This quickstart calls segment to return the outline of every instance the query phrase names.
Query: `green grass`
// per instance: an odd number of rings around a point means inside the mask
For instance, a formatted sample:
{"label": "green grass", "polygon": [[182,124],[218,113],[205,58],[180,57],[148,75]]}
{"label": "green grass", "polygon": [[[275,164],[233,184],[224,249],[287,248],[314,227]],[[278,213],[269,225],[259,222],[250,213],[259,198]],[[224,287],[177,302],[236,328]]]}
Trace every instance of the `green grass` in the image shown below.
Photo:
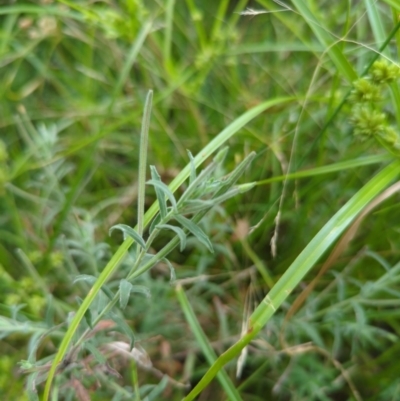
{"label": "green grass", "polygon": [[[281,4],[270,1],[123,1],[97,2],[60,0],[40,3],[26,1],[8,2],[0,7],[0,244],[0,397],[9,400],[267,400],[396,400],[399,396],[399,250],[398,163],[400,110],[397,63],[400,46],[399,6],[393,1],[320,3],[302,0]],[[372,92],[361,92],[371,81],[382,99],[365,100]],[[390,79],[376,80],[379,73],[387,73]]]}

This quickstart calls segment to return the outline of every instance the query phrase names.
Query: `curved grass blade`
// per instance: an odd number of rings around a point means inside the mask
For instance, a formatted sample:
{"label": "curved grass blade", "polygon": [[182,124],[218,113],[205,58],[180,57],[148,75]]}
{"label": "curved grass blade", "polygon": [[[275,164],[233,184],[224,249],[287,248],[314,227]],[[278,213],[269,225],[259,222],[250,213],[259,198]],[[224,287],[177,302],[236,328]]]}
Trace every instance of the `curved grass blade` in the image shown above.
{"label": "curved grass blade", "polygon": [[258,185],[263,185],[271,183],[302,178],[310,177],[337,172],[373,164],[376,164],[388,161],[393,160],[393,156],[386,154],[376,155],[358,158],[341,162],[335,163],[328,165],[305,170],[298,171],[290,174],[272,177],[264,180],[257,181],[255,184]]}
{"label": "curved grass blade", "polygon": [[400,161],[394,161],[373,178],[350,199],[325,225],[309,243],[258,306],[250,317],[248,331],[232,346],[216,360],[200,381],[184,399],[184,401],[192,401],[210,382],[225,364],[240,354],[242,350],[260,331],[303,278],[310,270],[322,255],[335,241],[365,207],[400,174]]}
{"label": "curved grass blade", "polygon": [[330,33],[326,31],[321,22],[319,22],[317,18],[305,2],[301,0],[293,0],[292,2],[309,25],[320,42],[324,46],[328,49],[327,52],[332,61],[343,77],[350,83],[358,79],[358,76],[350,63],[343,53],[340,47],[340,43],[333,44],[336,40]]}
{"label": "curved grass blade", "polygon": [[[217,357],[206,336],[200,325],[195,313],[192,308],[181,285],[176,286],[176,293],[183,312],[188,323],[207,361],[211,365],[214,363]],[[227,395],[229,400],[239,401],[242,400],[238,391],[223,368],[217,373],[217,377],[221,385],[224,389]]]}

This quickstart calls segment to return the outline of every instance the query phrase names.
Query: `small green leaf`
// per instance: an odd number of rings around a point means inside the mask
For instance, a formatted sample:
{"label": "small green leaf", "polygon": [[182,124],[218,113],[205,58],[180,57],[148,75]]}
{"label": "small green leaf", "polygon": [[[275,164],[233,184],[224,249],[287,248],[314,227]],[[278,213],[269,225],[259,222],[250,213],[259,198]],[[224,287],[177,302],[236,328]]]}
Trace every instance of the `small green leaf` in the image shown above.
{"label": "small green leaf", "polygon": [[[167,207],[165,195],[164,193],[159,187],[155,186],[155,189],[157,197],[159,203],[160,211],[161,218],[163,219],[166,217],[167,213]],[[151,173],[152,179],[153,181],[162,182],[160,176],[157,171],[155,166],[150,166]]]}
{"label": "small green leaf", "polygon": [[199,226],[194,223],[190,220],[182,216],[178,215],[174,216],[174,217],[178,222],[180,224],[194,235],[202,244],[206,246],[209,251],[213,253],[213,248],[211,243],[207,235],[201,230]]}
{"label": "small green leaf", "polygon": [[193,199],[195,200],[190,200],[186,202],[185,202],[184,206],[181,210],[180,208],[182,214],[196,213],[203,210],[208,209],[209,209],[215,205],[215,204],[217,204],[210,200]]}
{"label": "small green leaf", "polygon": [[166,258],[161,259],[167,264],[170,270],[170,284],[173,284],[175,282],[176,278],[175,270],[173,266],[170,261]]}
{"label": "small green leaf", "polygon": [[113,312],[111,315],[111,319],[117,324],[117,328],[118,328],[128,336],[130,340],[130,351],[133,349],[135,341],[135,336],[133,331],[131,327],[127,324],[125,320]]}
{"label": "small green leaf", "polygon": [[150,290],[146,287],[141,285],[133,285],[128,281],[126,279],[122,279],[120,282],[119,288],[120,292],[120,305],[121,309],[125,309],[129,300],[130,294],[133,292],[144,294],[147,298],[151,296]]}
{"label": "small green leaf", "polygon": [[86,341],[84,345],[85,348],[92,354],[96,361],[100,364],[104,364],[108,361],[107,360],[103,354],[92,344],[88,341]]}
{"label": "small green leaf", "polygon": [[193,196],[195,193],[200,191],[202,195],[204,192],[204,187],[207,183],[210,176],[215,170],[217,168],[217,164],[214,162],[212,162],[203,170],[200,173],[196,178],[189,186],[183,194],[177,204],[181,205]]}
{"label": "small green leaf", "polygon": [[160,222],[161,220],[161,216],[159,212],[154,219],[152,221],[150,225],[149,231],[150,233],[151,234],[156,227]]}
{"label": "small green leaf", "polygon": [[121,230],[124,234],[124,238],[125,240],[127,235],[128,236],[132,238],[144,249],[146,248],[146,245],[142,237],[133,229],[129,226],[124,224],[118,224],[113,226],[112,226],[109,231],[109,235],[116,229]]}
{"label": "small green leaf", "polygon": [[166,229],[174,231],[178,236],[180,240],[180,250],[181,252],[185,249],[186,245],[186,235],[184,231],[180,228],[179,227],[167,224],[163,224],[161,225],[160,225],[155,226],[159,229]]}
{"label": "small green leaf", "polygon": [[230,147],[226,146],[219,151],[218,152],[213,159],[214,162],[218,164],[222,164],[224,161],[228,152],[229,148]]}
{"label": "small green leaf", "polygon": [[[93,329],[92,320],[93,322],[92,315],[90,308],[88,308],[85,313],[84,316],[86,322],[91,329]],[[78,297],[76,297],[76,300],[79,306],[81,306],[83,302],[82,298]]]}
{"label": "small green leaf", "polygon": [[81,281],[85,281],[89,283],[91,285],[95,284],[93,283],[98,279],[94,276],[85,274],[81,274],[76,277],[73,282],[74,283]]}
{"label": "small green leaf", "polygon": [[163,192],[165,196],[167,196],[170,201],[172,206],[175,211],[177,211],[177,204],[174,196],[172,192],[168,186],[162,182],[160,181],[153,180],[149,180],[148,182],[147,180],[147,184],[152,185],[156,188],[158,188]]}
{"label": "small green leaf", "polygon": [[251,152],[228,176],[222,183],[223,183],[222,187],[220,188],[216,194],[218,196],[220,195],[233,186],[243,174],[247,168],[251,163],[255,157],[256,156],[256,152]]}
{"label": "small green leaf", "polygon": [[147,298],[151,297],[151,293],[148,287],[141,285],[132,285],[131,292],[134,292],[144,294]]}
{"label": "small green leaf", "polygon": [[38,395],[36,391],[36,386],[38,374],[40,372],[34,372],[34,373],[28,376],[26,387],[26,391],[28,396],[28,400],[31,401],[39,401],[39,399]]}
{"label": "small green leaf", "polygon": [[132,284],[128,281],[124,279],[123,278],[120,282],[119,288],[120,296],[120,305],[121,309],[125,309],[129,300],[130,294],[132,288]]}
{"label": "small green leaf", "polygon": [[192,154],[188,149],[187,151],[189,156],[190,162],[190,170],[189,185],[193,183],[196,178],[197,174],[196,173],[196,168],[193,155]]}

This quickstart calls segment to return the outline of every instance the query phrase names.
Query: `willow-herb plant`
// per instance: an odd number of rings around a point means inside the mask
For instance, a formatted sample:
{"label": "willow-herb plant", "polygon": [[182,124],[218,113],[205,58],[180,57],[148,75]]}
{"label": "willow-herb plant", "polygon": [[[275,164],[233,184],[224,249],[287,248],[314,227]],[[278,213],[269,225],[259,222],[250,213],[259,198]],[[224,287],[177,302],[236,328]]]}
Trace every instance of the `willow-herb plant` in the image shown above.
{"label": "willow-herb plant", "polygon": [[361,78],[354,83],[354,88],[349,99],[353,104],[351,112],[351,123],[354,128],[354,134],[364,139],[373,138],[376,140],[391,153],[396,156],[400,156],[400,136],[396,129],[388,123],[388,114],[382,110],[385,90],[388,86],[396,81],[400,76],[400,68],[394,64],[390,64],[385,60],[378,60],[373,65],[368,76]]}
{"label": "willow-herb plant", "polygon": [[[209,238],[199,225],[202,219],[211,208],[232,197],[250,190],[255,184],[251,183],[238,185],[237,182],[255,157],[255,152],[251,153],[229,174],[222,177],[218,176],[228,151],[227,147],[222,148],[207,167],[197,175],[195,159],[189,151],[190,165],[189,181],[180,199],[176,199],[172,191],[161,179],[155,166],[150,166],[151,180],[146,182],[146,170],[145,166],[152,99],[152,90],[147,96],[142,126],[139,167],[138,222],[136,229],[124,224],[118,224],[110,228],[110,234],[115,230],[122,230],[125,239],[130,237],[137,246],[131,253],[134,257],[134,262],[126,277],[120,280],[118,290],[113,292],[111,287],[105,284],[106,279],[111,275],[111,270],[97,277],[86,275],[77,276],[74,282],[85,281],[93,285],[92,292],[93,296],[88,295],[85,300],[79,300],[80,308],[68,323],[69,328],[63,339],[58,353],[52,362],[49,358],[36,362],[35,352],[40,342],[48,332],[33,340],[32,351],[28,360],[21,362],[21,369],[28,373],[27,388],[30,399],[37,401],[36,386],[47,379],[43,400],[49,399],[50,391],[53,378],[70,369],[79,368],[79,355],[82,350],[93,354],[95,360],[101,361],[101,355],[94,345],[93,339],[97,324],[105,319],[112,319],[115,323],[114,328],[118,328],[130,337],[131,349],[135,346],[133,330],[125,323],[122,311],[127,305],[131,294],[139,292],[148,294],[149,290],[145,286],[135,284],[135,279],[162,261],[167,263],[171,270],[171,280],[175,277],[172,265],[166,258],[171,251],[179,245],[182,252],[185,248],[190,234],[196,238],[212,253],[214,248]],[[154,187],[159,206],[159,211],[152,220],[147,235],[144,235],[144,189],[146,184]],[[157,254],[148,253],[159,233],[167,231],[175,235]],[[109,299],[107,305],[96,307],[95,298],[100,289]],[[61,357],[59,362],[56,357]]]}

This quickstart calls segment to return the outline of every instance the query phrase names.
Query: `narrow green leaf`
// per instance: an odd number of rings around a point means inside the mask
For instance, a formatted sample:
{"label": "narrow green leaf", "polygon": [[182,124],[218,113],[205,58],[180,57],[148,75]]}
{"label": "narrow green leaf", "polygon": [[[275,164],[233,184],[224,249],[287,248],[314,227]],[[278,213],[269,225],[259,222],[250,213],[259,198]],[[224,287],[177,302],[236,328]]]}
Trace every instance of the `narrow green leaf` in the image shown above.
{"label": "narrow green leaf", "polygon": [[218,197],[212,199],[212,202],[216,205],[221,203],[239,194],[242,194],[252,189],[257,184],[255,183],[246,183],[234,187],[232,188],[222,195]]}
{"label": "narrow green leaf", "polygon": [[215,203],[211,200],[210,200],[193,199],[186,202],[185,203],[181,210],[180,208],[182,214],[189,214],[196,213],[200,211],[212,208],[216,203]]}
{"label": "narrow green leaf", "polygon": [[110,112],[111,111],[117,98],[121,91],[128,77],[133,65],[134,64],[146,38],[150,32],[152,27],[152,21],[147,21],[143,23],[141,31],[139,32],[128,53],[126,61],[121,70],[121,73],[115,86],[112,96],[109,108]]}
{"label": "narrow green leaf", "polygon": [[376,164],[391,160],[393,160],[393,156],[386,154],[378,155],[363,157],[333,164],[306,170],[300,171],[285,175],[272,177],[268,179],[256,182],[256,185],[263,185],[268,184],[273,182],[277,182],[286,180],[290,180],[327,174],[333,173],[364,166],[372,164]]}
{"label": "narrow green leaf", "polygon": [[340,46],[337,42],[337,38],[334,37],[324,28],[324,24],[320,22],[310,9],[307,3],[303,0],[292,0],[292,2],[300,13],[323,46],[327,49],[326,51],[338,70],[347,80],[350,83],[358,79],[358,76],[351,64],[342,51]]}
{"label": "narrow green leaf", "polygon": [[[178,205],[180,206],[183,204],[193,196],[193,194],[197,192],[201,186],[204,186],[207,181],[212,174],[216,169],[218,165],[214,162],[212,162],[204,169],[200,173],[190,184],[183,194],[179,200]],[[203,196],[205,194],[204,190],[201,190]]]}
{"label": "narrow green leaf", "polygon": [[163,398],[162,395],[163,392],[167,386],[169,382],[167,375],[164,375],[159,383],[149,392],[144,400],[153,401],[157,401]]}
{"label": "narrow green leaf", "polygon": [[400,174],[400,161],[395,161],[380,172],[373,178],[346,203],[325,225],[310,242],[286,271],[249,318],[249,329],[242,337],[216,360],[200,381],[184,399],[184,401],[192,401],[210,382],[223,367],[227,363],[239,354],[246,345],[255,337],[304,277],[311,269],[322,255],[337,239],[363,209]]}
{"label": "narrow green leaf", "polygon": [[[164,193],[159,187],[155,186],[156,195],[159,203],[160,213],[162,220],[166,217],[167,213],[167,209],[166,198]],[[155,166],[150,166],[151,173],[152,179],[153,181],[162,182],[161,179],[160,175],[159,175]]]}
{"label": "narrow green leaf", "polygon": [[[90,309],[88,308],[85,312],[84,317],[86,321],[86,322],[91,329],[93,329],[92,320],[92,314]],[[76,297],[76,300],[79,306],[81,306],[83,302],[82,298],[78,297]]]}
{"label": "narrow green leaf", "polygon": [[229,146],[225,146],[225,147],[218,151],[218,152],[213,159],[214,162],[221,165],[222,164],[223,164],[227,155],[229,150]]}
{"label": "narrow green leaf", "polygon": [[35,372],[31,374],[28,377],[26,385],[26,391],[28,396],[28,400],[31,401],[39,401],[39,399],[38,395],[36,391],[36,387],[37,379],[39,372]]}
{"label": "narrow green leaf", "polygon": [[177,211],[177,204],[174,196],[172,192],[168,186],[162,182],[160,181],[152,180],[147,181],[148,186],[149,185],[153,185],[156,189],[157,188],[163,192],[164,196],[167,196],[170,201],[172,206],[176,213]]}
{"label": "narrow green leaf", "polygon": [[[380,13],[380,7],[376,3],[376,1],[368,0],[364,0],[366,7],[368,16],[372,29],[374,35],[375,41],[380,46],[389,37],[385,31],[385,26]],[[400,123],[400,91],[397,83],[396,82],[389,84],[390,88],[392,97],[392,104],[395,109],[396,118],[399,125]],[[391,55],[391,49],[387,46],[381,53],[390,59]]]}
{"label": "narrow green leaf", "polygon": [[171,59],[171,52],[172,36],[173,22],[174,10],[175,0],[168,0],[166,4],[165,21],[164,35],[163,54],[164,64],[169,71],[173,66]]}
{"label": "narrow green leaf", "polygon": [[134,229],[127,225],[123,224],[119,224],[112,226],[109,230],[109,234],[110,236],[112,232],[117,229],[122,231],[124,234],[124,239],[126,239],[126,235],[130,237],[144,249],[146,248],[146,245],[143,239]]}
{"label": "narrow green leaf", "polygon": [[135,335],[132,329],[126,322],[124,319],[115,313],[111,313],[111,319],[116,323],[117,327],[118,328],[128,336],[130,340],[130,350],[132,350],[134,346],[135,342]]}
{"label": "narrow green leaf", "polygon": [[222,185],[221,187],[216,194],[216,197],[220,195],[225,191],[232,187],[244,173],[245,171],[252,162],[256,156],[256,152],[251,152],[234,170],[230,173],[226,179],[222,181]]}
{"label": "narrow green leaf", "polygon": [[78,275],[74,280],[73,283],[80,282],[78,281],[83,281],[87,282],[92,285],[97,279],[97,277],[90,275],[84,274],[80,274],[82,275]]}
{"label": "narrow green leaf", "polygon": [[132,284],[128,281],[126,279],[122,279],[120,282],[119,288],[120,298],[120,305],[121,309],[125,309],[129,300],[130,295],[132,287]]}
{"label": "narrow green leaf", "polygon": [[141,285],[132,285],[131,293],[132,292],[143,294],[148,298],[152,297],[151,296],[151,293],[149,288],[145,286]]}
{"label": "narrow green leaf", "polygon": [[173,216],[178,222],[180,224],[195,236],[202,244],[206,246],[209,251],[213,253],[213,248],[211,242],[206,234],[202,231],[198,225],[194,223],[190,220],[180,215]]}
{"label": "narrow green leaf", "polygon": [[150,90],[147,95],[144,110],[142,121],[140,141],[139,158],[138,181],[138,204],[137,231],[140,236],[144,235],[143,234],[144,224],[144,212],[145,196],[146,174],[148,143],[148,138],[150,125],[151,109],[152,105],[153,91]]}
{"label": "narrow green leaf", "polygon": [[[215,352],[211,346],[206,335],[202,329],[194,311],[191,306],[181,285],[176,286],[176,294],[181,306],[181,308],[190,327],[208,363],[212,366],[217,358]],[[238,391],[224,369],[221,369],[217,374],[217,378],[224,389],[229,399],[237,401],[242,400]]]}
{"label": "narrow green leaf", "polygon": [[84,345],[84,348],[88,350],[94,357],[97,363],[101,364],[105,364],[107,361],[106,357],[92,344],[91,345],[90,341],[86,341]]}
{"label": "narrow green leaf", "polygon": [[160,224],[162,225],[157,225],[156,228],[161,229],[166,229],[174,231],[178,236],[180,240],[180,250],[181,252],[185,249],[186,245],[186,235],[184,231],[180,228],[179,227],[167,224]]}
{"label": "narrow green leaf", "polygon": [[159,224],[161,220],[161,216],[162,215],[158,214],[157,215],[153,220],[150,225],[149,231],[150,233],[151,234],[158,224]]}
{"label": "narrow green leaf", "polygon": [[196,178],[196,167],[194,162],[194,158],[192,154],[189,150],[187,150],[188,156],[189,154],[190,164],[190,171],[189,184],[192,184]]}
{"label": "narrow green leaf", "polygon": [[170,261],[166,258],[161,259],[167,264],[170,270],[170,284],[172,284],[174,283],[176,279],[176,275],[175,270],[173,266]]}

